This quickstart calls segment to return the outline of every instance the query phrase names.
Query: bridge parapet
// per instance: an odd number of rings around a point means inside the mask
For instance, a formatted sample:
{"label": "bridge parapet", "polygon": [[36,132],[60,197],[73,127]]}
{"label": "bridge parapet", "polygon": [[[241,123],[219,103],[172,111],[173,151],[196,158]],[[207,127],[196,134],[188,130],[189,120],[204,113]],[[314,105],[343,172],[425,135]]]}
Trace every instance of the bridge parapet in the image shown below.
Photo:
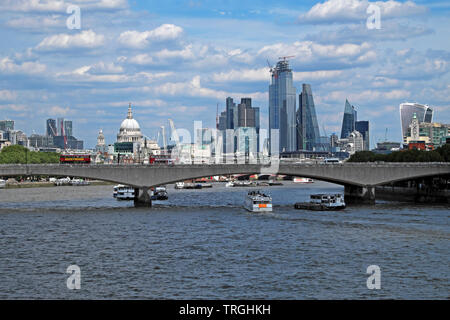
{"label": "bridge parapet", "polygon": [[[65,176],[82,177],[108,181],[130,185],[138,188],[149,187],[190,179],[211,176],[235,174],[258,174],[264,169],[269,169],[270,165],[252,164],[219,164],[163,165],[122,164],[118,165],[94,164],[87,165],[79,164],[11,164],[9,165],[0,165],[0,176],[34,175]],[[386,183],[429,176],[450,175],[450,163],[390,163],[386,162],[364,163],[320,164],[286,163],[281,162],[273,174],[278,174],[305,177],[332,182],[343,185],[351,185],[364,187],[381,185]]]}

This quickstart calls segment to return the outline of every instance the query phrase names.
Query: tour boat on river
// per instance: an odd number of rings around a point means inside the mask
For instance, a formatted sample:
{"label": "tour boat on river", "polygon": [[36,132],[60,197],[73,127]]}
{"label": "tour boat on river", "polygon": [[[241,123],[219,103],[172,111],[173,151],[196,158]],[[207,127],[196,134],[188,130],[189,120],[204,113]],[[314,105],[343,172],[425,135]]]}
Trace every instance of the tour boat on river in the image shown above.
{"label": "tour boat on river", "polygon": [[340,194],[314,194],[310,196],[310,202],[300,202],[295,204],[295,209],[302,209],[319,211],[338,210],[344,209],[346,206],[343,196]]}
{"label": "tour boat on river", "polygon": [[244,206],[248,211],[253,212],[271,212],[272,210],[272,198],[269,196],[259,191],[250,191],[247,195]]}
{"label": "tour boat on river", "polygon": [[296,183],[304,184],[307,183],[314,183],[314,180],[310,178],[298,177],[294,177],[293,182]]}
{"label": "tour boat on river", "polygon": [[152,191],[151,200],[167,200],[168,198],[167,188],[164,186],[159,186],[155,188]]}
{"label": "tour boat on river", "polygon": [[117,199],[118,200],[133,200],[135,195],[135,192],[133,187],[128,186],[120,184],[115,186],[114,185],[113,197]]}

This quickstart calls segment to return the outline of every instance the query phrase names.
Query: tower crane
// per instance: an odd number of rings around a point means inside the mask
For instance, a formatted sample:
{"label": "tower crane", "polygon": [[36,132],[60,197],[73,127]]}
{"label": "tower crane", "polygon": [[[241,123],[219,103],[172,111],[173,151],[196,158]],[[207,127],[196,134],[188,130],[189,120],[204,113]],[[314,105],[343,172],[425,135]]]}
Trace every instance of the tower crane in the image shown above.
{"label": "tower crane", "polygon": [[285,63],[288,58],[292,58],[296,56],[291,55],[293,56],[285,56],[279,57],[279,59],[284,61]]}

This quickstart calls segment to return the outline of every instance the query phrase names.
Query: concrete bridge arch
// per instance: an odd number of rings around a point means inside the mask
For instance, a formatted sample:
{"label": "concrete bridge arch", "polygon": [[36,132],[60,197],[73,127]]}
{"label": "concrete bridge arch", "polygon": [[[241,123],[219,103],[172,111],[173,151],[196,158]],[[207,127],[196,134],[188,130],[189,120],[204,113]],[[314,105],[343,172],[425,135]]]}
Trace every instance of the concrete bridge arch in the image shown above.
{"label": "concrete bridge arch", "polygon": [[374,188],[379,185],[405,180],[411,180],[424,177],[450,175],[450,163],[356,163],[334,164],[294,164],[282,163],[275,167],[257,164],[220,164],[206,165],[202,164],[186,165],[70,165],[66,164],[44,165],[35,164],[25,165],[0,165],[0,176],[37,175],[62,176],[80,177],[107,181],[129,185],[142,190],[146,190],[151,187],[191,179],[217,175],[269,173],[305,177],[345,185],[346,199],[365,199],[371,202],[375,200]]}

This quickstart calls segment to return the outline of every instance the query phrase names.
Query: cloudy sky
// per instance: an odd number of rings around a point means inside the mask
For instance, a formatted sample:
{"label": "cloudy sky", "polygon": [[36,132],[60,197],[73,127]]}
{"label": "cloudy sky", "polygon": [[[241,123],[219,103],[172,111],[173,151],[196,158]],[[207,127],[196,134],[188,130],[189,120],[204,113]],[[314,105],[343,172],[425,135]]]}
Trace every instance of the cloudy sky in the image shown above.
{"label": "cloudy sky", "polygon": [[[370,2],[366,0],[293,1],[233,0],[214,1],[204,0],[173,1],[93,0],[0,0],[0,119],[16,119],[16,128],[30,134],[34,132],[44,134],[46,118],[64,117],[74,121],[74,136],[84,140],[87,147],[94,147],[98,130],[103,128],[108,143],[113,143],[121,122],[126,117],[128,102],[134,105],[134,114],[146,136],[156,137],[160,125],[168,126],[167,118],[172,118],[177,127],[193,130],[193,120],[202,120],[205,127],[215,127],[216,104],[222,111],[227,95],[234,98],[253,97],[254,105],[262,108],[262,126],[267,126],[269,72],[267,60],[273,65],[280,56],[290,56],[298,94],[304,82],[312,86],[321,133],[339,132],[346,98],[357,107],[359,120],[370,120],[372,145],[384,138],[387,127],[389,140],[401,141],[398,105],[406,100],[426,104],[435,108],[435,121],[450,123],[450,2],[445,0],[427,1],[384,1]],[[81,13],[81,29],[69,29],[65,23],[68,18],[67,9],[71,4],[79,6]],[[366,23],[369,15],[365,12],[371,3],[380,7],[381,29],[368,29]]]}

